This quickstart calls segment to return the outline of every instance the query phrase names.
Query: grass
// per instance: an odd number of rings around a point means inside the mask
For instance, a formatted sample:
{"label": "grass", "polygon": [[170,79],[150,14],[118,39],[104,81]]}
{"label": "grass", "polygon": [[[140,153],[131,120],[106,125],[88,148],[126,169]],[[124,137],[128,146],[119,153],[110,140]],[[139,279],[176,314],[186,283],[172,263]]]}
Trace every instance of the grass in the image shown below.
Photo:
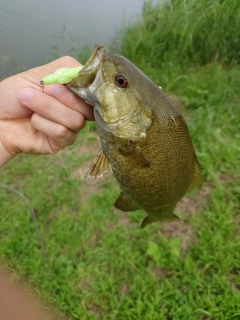
{"label": "grass", "polygon": [[[94,319],[144,319],[148,320],[209,319],[240,319],[240,278],[239,274],[240,248],[240,173],[239,169],[240,153],[239,99],[240,73],[238,57],[233,50],[227,55],[224,51],[207,60],[208,50],[204,49],[202,58],[192,59],[192,55],[179,55],[183,42],[175,51],[173,43],[165,53],[167,58],[155,68],[156,61],[150,62],[160,43],[154,38],[161,25],[156,27],[155,22],[168,26],[170,17],[175,24],[179,19],[171,17],[170,13],[177,15],[182,12],[181,2],[191,12],[199,4],[208,6],[208,13],[219,4],[219,15],[225,7],[230,30],[236,22],[235,15],[239,10],[235,7],[234,18],[228,15],[236,1],[172,1],[173,5],[158,9],[151,10],[150,4],[145,6],[142,22],[128,29],[122,51],[142,69],[169,94],[174,94],[188,123],[198,157],[208,182],[199,190],[195,190],[182,201],[176,210],[183,220],[178,222],[152,224],[143,230],[139,228],[143,215],[141,211],[123,213],[114,208],[113,204],[119,193],[119,189],[114,179],[98,188],[89,188],[75,174],[84,172],[97,150],[98,143],[93,123],[88,124],[80,134],[77,143],[55,156],[38,156],[20,155],[1,169],[1,184],[16,190],[29,199],[36,216],[45,248],[44,256],[28,204],[17,195],[4,188],[0,188],[1,217],[0,224],[0,261],[10,269],[15,279],[27,279],[36,295],[47,305],[61,313],[64,318],[89,320]],[[224,42],[228,37],[220,28],[219,33],[205,22],[207,28]],[[188,33],[197,30],[196,26],[187,25],[182,34],[186,39]],[[166,46],[170,41],[166,33],[160,42]],[[141,51],[136,44],[140,42],[147,47]],[[151,58],[146,53],[149,45],[152,49]],[[134,29],[142,31],[135,34]],[[217,14],[216,22],[221,18]],[[228,24],[225,20],[223,28]]]}

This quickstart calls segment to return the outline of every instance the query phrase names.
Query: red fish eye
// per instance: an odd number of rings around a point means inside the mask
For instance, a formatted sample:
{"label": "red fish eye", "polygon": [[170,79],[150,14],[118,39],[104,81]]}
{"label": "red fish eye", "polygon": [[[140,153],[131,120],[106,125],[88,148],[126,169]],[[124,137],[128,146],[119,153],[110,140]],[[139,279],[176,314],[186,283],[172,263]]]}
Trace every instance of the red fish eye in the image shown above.
{"label": "red fish eye", "polygon": [[124,88],[128,86],[128,80],[125,76],[121,75],[117,75],[115,79],[116,82],[118,86]]}

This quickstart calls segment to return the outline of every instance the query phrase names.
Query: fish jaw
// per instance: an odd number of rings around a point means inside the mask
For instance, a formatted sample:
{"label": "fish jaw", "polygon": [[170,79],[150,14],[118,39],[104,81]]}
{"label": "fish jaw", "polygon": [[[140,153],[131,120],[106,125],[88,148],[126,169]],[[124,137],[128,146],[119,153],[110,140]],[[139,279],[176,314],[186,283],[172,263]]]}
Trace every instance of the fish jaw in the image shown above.
{"label": "fish jaw", "polygon": [[[121,56],[114,52],[107,50],[101,45],[95,45],[91,54],[90,58],[78,74],[67,86],[70,90],[83,99],[87,103],[94,107],[94,112],[98,112],[103,122],[110,124],[114,124],[131,116],[136,110],[139,104],[140,97],[135,91],[131,98],[131,106],[126,98],[126,90],[129,95],[133,90],[129,88],[124,89],[119,87],[116,83],[116,76],[122,72],[122,61],[127,60]],[[116,104],[121,104],[117,109]]]}
{"label": "fish jaw", "polygon": [[71,82],[67,84],[67,87],[78,96],[82,98],[85,102],[93,106],[95,106],[97,102],[96,100],[95,93],[96,89],[94,84],[98,73],[101,67],[102,61],[104,56],[105,50],[103,46],[99,44],[96,44],[93,49],[90,57],[76,77]]}

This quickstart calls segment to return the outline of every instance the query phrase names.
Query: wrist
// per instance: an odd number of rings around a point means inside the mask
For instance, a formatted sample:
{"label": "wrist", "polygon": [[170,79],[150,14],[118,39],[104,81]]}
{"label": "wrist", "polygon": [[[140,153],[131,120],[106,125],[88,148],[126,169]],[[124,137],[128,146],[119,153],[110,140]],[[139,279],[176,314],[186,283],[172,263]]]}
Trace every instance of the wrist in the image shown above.
{"label": "wrist", "polygon": [[4,165],[10,160],[13,158],[13,155],[6,149],[1,141],[0,142],[0,168]]}

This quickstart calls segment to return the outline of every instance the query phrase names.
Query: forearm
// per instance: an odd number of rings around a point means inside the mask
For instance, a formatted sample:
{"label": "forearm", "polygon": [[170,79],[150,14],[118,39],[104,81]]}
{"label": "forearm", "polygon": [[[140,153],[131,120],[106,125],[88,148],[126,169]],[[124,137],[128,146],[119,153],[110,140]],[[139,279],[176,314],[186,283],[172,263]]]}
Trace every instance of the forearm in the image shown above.
{"label": "forearm", "polygon": [[9,153],[1,142],[0,143],[0,168],[8,162],[9,160],[13,158],[13,156]]}

